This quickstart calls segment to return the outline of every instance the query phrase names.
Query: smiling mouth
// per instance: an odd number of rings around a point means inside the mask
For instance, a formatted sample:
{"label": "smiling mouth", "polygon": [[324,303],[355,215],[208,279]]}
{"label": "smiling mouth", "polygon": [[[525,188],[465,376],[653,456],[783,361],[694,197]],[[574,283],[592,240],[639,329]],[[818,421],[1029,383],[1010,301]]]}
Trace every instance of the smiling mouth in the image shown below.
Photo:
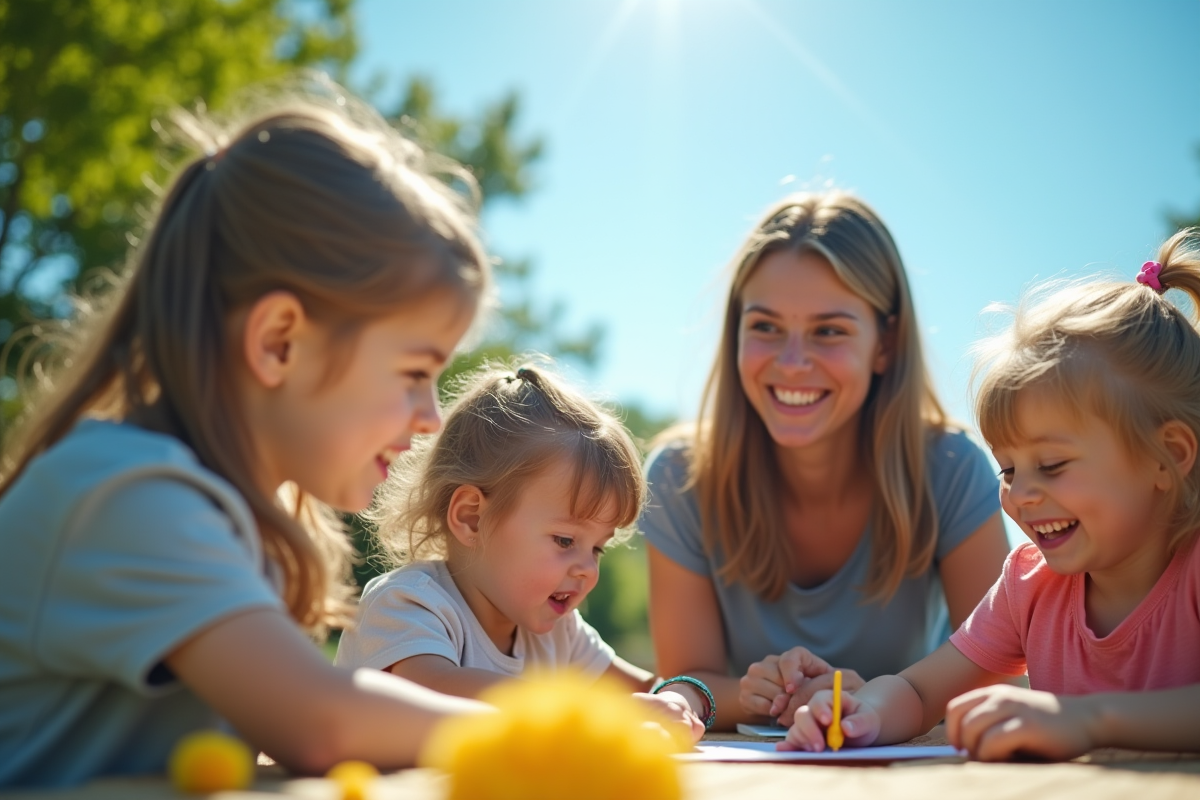
{"label": "smiling mouth", "polygon": [[1037,536],[1037,544],[1044,549],[1052,549],[1061,545],[1078,529],[1079,521],[1075,519],[1063,519],[1029,526]]}
{"label": "smiling mouth", "polygon": [[829,394],[829,390],[817,389],[808,389],[792,390],[773,385],[770,389],[773,397],[782,405],[790,407],[803,407],[810,406],[820,401]]}
{"label": "smiling mouth", "polygon": [[569,602],[572,595],[570,592],[562,592],[553,594],[549,596],[549,601],[551,605],[557,613],[561,614],[565,613],[569,606]]}
{"label": "smiling mouth", "polygon": [[404,451],[403,449],[394,447],[387,447],[378,453],[375,458],[376,463],[384,479],[388,478],[389,469],[391,465]]}

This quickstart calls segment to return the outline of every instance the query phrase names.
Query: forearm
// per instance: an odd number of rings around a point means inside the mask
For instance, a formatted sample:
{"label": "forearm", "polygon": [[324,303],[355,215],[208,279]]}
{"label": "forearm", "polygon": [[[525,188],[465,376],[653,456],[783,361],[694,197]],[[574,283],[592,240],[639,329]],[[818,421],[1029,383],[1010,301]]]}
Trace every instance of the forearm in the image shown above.
{"label": "forearm", "polygon": [[1088,711],[1089,729],[1097,747],[1119,747],[1133,749],[1187,752],[1200,752],[1200,684],[1168,690],[1131,693],[1099,694],[1081,697],[1060,697],[1064,705],[1082,704]]}
{"label": "forearm", "polygon": [[466,698],[476,698],[483,692],[499,683],[514,679],[513,676],[474,668],[461,667],[439,656],[422,655],[410,658],[392,665],[387,671],[397,676],[443,694]]}
{"label": "forearm", "polygon": [[853,695],[871,707],[880,717],[880,729],[875,744],[883,745],[904,742],[926,732],[940,721],[945,709],[928,709],[917,691],[905,678],[894,675],[885,675],[871,680]]}
{"label": "forearm", "polygon": [[368,761],[382,768],[400,768],[413,765],[421,749],[435,725],[449,716],[490,711],[491,707],[473,700],[449,696],[374,669],[361,669],[338,676],[336,689],[322,696],[322,715],[331,734],[322,745],[328,751],[302,754],[300,769],[320,773],[331,765],[348,758]]}

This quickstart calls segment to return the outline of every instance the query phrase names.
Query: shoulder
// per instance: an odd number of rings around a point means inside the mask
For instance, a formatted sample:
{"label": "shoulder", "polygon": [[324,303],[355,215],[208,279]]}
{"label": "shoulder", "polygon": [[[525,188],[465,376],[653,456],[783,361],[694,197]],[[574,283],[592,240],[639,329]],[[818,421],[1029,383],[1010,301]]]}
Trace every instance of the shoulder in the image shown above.
{"label": "shoulder", "polygon": [[963,430],[955,428],[929,430],[926,447],[926,482],[937,512],[939,549],[938,558],[944,557],[1000,510],[997,475],[992,463],[982,447]]}
{"label": "shoulder", "polygon": [[982,447],[963,429],[954,427],[930,429],[927,435],[926,452],[927,463],[931,475],[951,474],[976,468],[980,465],[989,465],[988,456]]}
{"label": "shoulder", "polygon": [[453,583],[443,561],[420,561],[411,563],[371,579],[364,588],[360,602],[360,608],[365,614],[391,607],[421,607],[441,610],[457,608],[452,592]]}
{"label": "shoulder", "polygon": [[1002,578],[1010,592],[1030,591],[1063,578],[1049,568],[1043,555],[1033,542],[1025,542],[1014,548],[1007,557],[1002,571]]}
{"label": "shoulder", "polygon": [[690,440],[678,439],[664,443],[651,452],[647,458],[645,470],[647,479],[651,483],[651,488],[682,490],[687,482],[692,459],[692,446]]}
{"label": "shoulder", "polygon": [[158,533],[191,531],[200,534],[214,526],[235,531],[258,559],[260,552],[256,523],[245,500],[229,483],[200,464],[192,451],[176,438],[122,423],[83,419],[66,437],[32,462],[4,499],[7,510],[15,516],[13,527],[37,526],[43,536],[103,537],[111,544],[124,538],[144,549],[163,537],[146,537],[143,533],[151,528]]}

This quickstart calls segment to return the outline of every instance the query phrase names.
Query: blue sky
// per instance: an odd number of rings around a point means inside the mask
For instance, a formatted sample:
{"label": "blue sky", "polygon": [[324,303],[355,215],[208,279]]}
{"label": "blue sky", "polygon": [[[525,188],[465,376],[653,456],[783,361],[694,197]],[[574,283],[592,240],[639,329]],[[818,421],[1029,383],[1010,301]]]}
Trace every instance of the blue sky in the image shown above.
{"label": "blue sky", "polygon": [[607,329],[601,365],[583,378],[599,393],[684,417],[694,414],[715,343],[724,266],[763,208],[788,191],[832,185],[857,191],[887,220],[906,261],[937,382],[952,412],[966,419],[967,349],[982,331],[978,312],[992,301],[1015,301],[1026,284],[1054,275],[1114,272],[1131,277],[1167,233],[1165,213],[1200,211],[1200,0],[1006,0],[999,2],[808,0],[358,0],[361,49],[354,76],[358,84],[377,74],[387,80],[377,99],[392,102],[411,73],[432,77],[446,110],[467,114],[515,89],[524,103],[517,130],[546,139],[548,153],[535,169],[536,189],[526,200],[492,207],[483,220],[491,248],[499,254],[533,258],[539,297],[566,303],[568,329],[600,321]]}

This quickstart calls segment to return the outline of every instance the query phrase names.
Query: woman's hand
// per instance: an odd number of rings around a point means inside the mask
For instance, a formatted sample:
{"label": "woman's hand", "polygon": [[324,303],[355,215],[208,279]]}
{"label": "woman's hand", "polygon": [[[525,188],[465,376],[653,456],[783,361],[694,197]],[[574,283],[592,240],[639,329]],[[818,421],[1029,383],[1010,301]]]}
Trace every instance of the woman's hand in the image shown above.
{"label": "woman's hand", "polygon": [[948,703],[945,717],[947,737],[951,744],[966,750],[971,758],[983,761],[1004,761],[1022,754],[1057,760],[1066,760],[1082,755],[1098,745],[1091,733],[1092,705],[1087,697],[1060,697],[1050,693],[1001,684],[977,689],[958,696]]}
{"label": "woman's hand", "polygon": [[[832,711],[833,691],[821,690],[811,697],[808,703],[798,708],[785,739],[775,748],[782,751],[797,750],[820,752],[826,748],[826,732],[832,723]],[[843,690],[841,699],[842,709],[841,728],[848,746],[861,747],[874,743],[878,736],[881,725],[880,717],[876,710],[867,703]]]}
{"label": "woman's hand", "polygon": [[678,736],[692,743],[698,742],[705,732],[705,725],[693,711],[687,700],[678,693],[664,690],[656,694],[644,693],[634,693],[633,697],[644,705],[653,720],[661,723],[674,736]]}
{"label": "woman's hand", "polygon": [[[798,708],[807,703],[815,692],[832,688],[834,668],[804,647],[795,647],[778,656],[772,655],[751,665],[740,683],[739,703],[746,713],[775,717],[780,725],[790,725]],[[865,683],[854,670],[843,670],[843,690],[855,691]]]}

